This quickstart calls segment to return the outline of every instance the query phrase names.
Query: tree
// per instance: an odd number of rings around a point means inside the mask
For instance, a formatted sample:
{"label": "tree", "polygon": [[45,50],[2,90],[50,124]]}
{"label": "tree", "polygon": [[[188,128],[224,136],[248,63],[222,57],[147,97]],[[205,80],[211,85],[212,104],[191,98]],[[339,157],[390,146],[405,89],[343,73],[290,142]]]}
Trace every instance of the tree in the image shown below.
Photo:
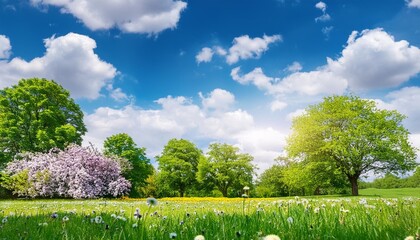
{"label": "tree", "polygon": [[415,149],[408,141],[408,131],[402,126],[402,122],[405,117],[396,111],[383,110],[376,108],[375,101],[365,100],[355,96],[333,96],[324,98],[324,101],[316,105],[309,106],[304,114],[295,118],[292,124],[292,132],[287,141],[286,149],[290,157],[303,161],[320,162],[326,162],[337,168],[340,172],[346,176],[352,187],[352,195],[358,195],[358,180],[361,175],[371,171],[376,172],[402,172],[412,169],[416,166],[415,157]]}
{"label": "tree", "polygon": [[262,173],[259,178],[256,188],[257,195],[261,197],[271,197],[286,196],[288,195],[288,191],[287,187],[284,182],[283,177],[284,172],[287,167],[277,164],[275,164],[269,168]]}
{"label": "tree", "polygon": [[115,156],[123,158],[128,160],[131,166],[132,167],[123,172],[124,177],[130,181],[132,185],[130,196],[133,197],[138,197],[142,195],[141,188],[146,185],[146,180],[153,172],[153,168],[150,162],[145,153],[146,149],[144,148],[139,148],[134,141],[128,134],[124,133],[121,133],[110,136],[104,142],[104,154],[107,156]]}
{"label": "tree", "polygon": [[188,189],[196,184],[196,175],[198,162],[203,156],[202,152],[194,144],[187,140],[181,139],[171,139],[164,148],[160,156],[155,157],[159,164],[159,181],[164,184],[166,184],[173,189],[178,191],[182,198]]}
{"label": "tree", "polygon": [[110,158],[105,157],[101,154],[94,150],[75,145],[72,145],[64,150],[54,149],[47,153],[27,153],[23,155],[22,159],[17,159],[8,163],[6,168],[2,173],[4,180],[1,185],[11,190],[19,196],[38,197],[61,197],[84,198],[94,198],[111,196],[115,197],[124,194],[129,191],[131,183],[122,177],[120,167],[117,162]]}
{"label": "tree", "polygon": [[52,148],[56,147],[63,149],[71,143],[81,144],[82,138],[86,131],[86,128],[83,122],[83,114],[79,107],[70,96],[69,92],[56,83],[45,79],[32,78],[20,80],[18,84],[11,87],[0,90],[0,161],[6,162],[11,160],[17,153],[26,152],[47,152]]}
{"label": "tree", "polygon": [[244,186],[251,185],[255,167],[252,165],[253,157],[248,154],[243,154],[239,153],[239,149],[233,146],[226,144],[214,143],[209,146],[208,158],[201,159],[199,166],[199,171],[197,175],[200,182],[212,182],[217,187],[224,197],[228,197],[229,189],[232,188],[239,192],[241,191]]}

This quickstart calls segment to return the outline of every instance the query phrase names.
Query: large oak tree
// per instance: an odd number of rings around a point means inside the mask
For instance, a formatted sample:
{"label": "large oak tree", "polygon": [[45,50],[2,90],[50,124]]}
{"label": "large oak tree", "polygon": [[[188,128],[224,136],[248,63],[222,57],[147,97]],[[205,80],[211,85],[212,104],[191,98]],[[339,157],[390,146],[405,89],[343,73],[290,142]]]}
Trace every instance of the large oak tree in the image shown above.
{"label": "large oak tree", "polygon": [[290,157],[303,161],[327,162],[336,166],[348,179],[352,187],[352,195],[358,195],[358,180],[361,175],[370,172],[402,172],[413,169],[416,165],[415,158],[416,158],[415,149],[408,140],[409,131],[401,124],[405,117],[396,111],[378,109],[374,101],[362,99],[356,96],[333,96],[324,98],[323,102],[308,107],[305,113],[295,118],[292,124],[292,132],[287,141],[287,150]]}
{"label": "large oak tree", "polygon": [[81,144],[82,138],[86,131],[86,128],[83,122],[83,114],[79,107],[70,96],[69,92],[61,86],[53,81],[35,78],[20,80],[18,84],[11,87],[0,90],[0,162],[6,162],[11,160],[17,153],[24,152],[46,152],[53,147],[57,147],[63,149],[71,143]]}

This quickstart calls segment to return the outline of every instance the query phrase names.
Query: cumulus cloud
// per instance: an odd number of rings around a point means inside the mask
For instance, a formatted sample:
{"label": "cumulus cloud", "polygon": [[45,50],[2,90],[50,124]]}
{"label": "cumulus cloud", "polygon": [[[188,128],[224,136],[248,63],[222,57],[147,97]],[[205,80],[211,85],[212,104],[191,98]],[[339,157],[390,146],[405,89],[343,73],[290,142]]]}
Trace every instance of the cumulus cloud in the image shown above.
{"label": "cumulus cloud", "polygon": [[320,16],[316,18],[315,19],[316,22],[320,21],[321,22],[325,22],[330,20],[331,19],[330,15],[326,12],[327,7],[326,3],[325,3],[321,1],[319,2],[315,5],[316,8],[321,10],[323,14]]}
{"label": "cumulus cloud", "polygon": [[[274,158],[279,155],[284,145],[284,135],[276,129],[259,127],[255,124],[253,116],[241,109],[235,109],[219,108],[222,103],[228,105],[233,103],[234,95],[222,89],[215,89],[204,97],[202,93],[202,107],[193,103],[191,99],[184,97],[173,97],[169,96],[155,101],[159,106],[155,109],[143,109],[137,106],[129,105],[119,109],[104,107],[99,108],[90,114],[86,114],[84,120],[89,132],[84,137],[85,144],[91,142],[100,147],[106,137],[123,132],[130,134],[138,145],[146,147],[148,155],[152,157],[160,153],[167,141],[172,138],[184,138],[196,142],[210,141],[224,142],[239,146],[242,151],[252,154],[255,158],[256,163],[262,168],[270,166]],[[209,111],[205,108],[218,108],[218,112]]]}
{"label": "cumulus cloud", "polygon": [[372,30],[365,30],[360,33],[354,31],[350,36],[347,45],[341,54],[340,58],[336,60],[328,59],[328,67],[333,73],[346,79],[349,83],[350,88],[356,90],[395,87],[400,85],[408,80],[420,72],[420,49],[411,45],[406,40],[395,41],[394,37],[381,29],[374,29]]}
{"label": "cumulus cloud", "polygon": [[395,41],[394,37],[381,29],[374,29],[372,30],[365,30],[360,33],[354,32],[350,35],[346,46],[337,60],[327,58],[327,64],[319,67],[316,70],[307,72],[295,72],[283,78],[277,78],[266,76],[261,68],[256,68],[247,74],[241,75],[239,66],[231,70],[231,76],[234,80],[242,84],[252,84],[269,94],[280,96],[287,94],[297,93],[311,96],[327,94],[341,94],[347,90],[358,91],[387,88],[399,86],[420,72],[420,49],[414,46],[410,46],[407,41]]}
{"label": "cumulus cloud", "polygon": [[0,61],[0,88],[7,87],[17,83],[22,78],[29,78],[34,77],[45,78],[54,80],[70,91],[72,97],[94,99],[99,98],[101,89],[111,82],[117,73],[116,69],[110,64],[101,60],[94,50],[96,47],[96,42],[87,36],[73,33],[70,33],[60,37],[52,37],[44,40],[46,51],[44,55],[33,59],[29,62],[18,57],[5,61]]}
{"label": "cumulus cloud", "polygon": [[413,8],[419,8],[420,10],[420,0],[406,0],[407,6]]}
{"label": "cumulus cloud", "polygon": [[221,89],[214,89],[206,98],[200,91],[199,95],[202,101],[202,106],[206,109],[223,110],[229,110],[235,101],[235,98],[233,94],[228,91]]}
{"label": "cumulus cloud", "polygon": [[285,71],[292,72],[292,73],[301,71],[303,68],[301,64],[299,62],[295,61],[290,65],[286,67],[288,68],[285,69]]}
{"label": "cumulus cloud", "polygon": [[232,46],[227,50],[220,46],[213,46],[212,48],[206,47],[201,50],[196,56],[196,62],[210,62],[212,59],[214,53],[218,55],[226,58],[226,62],[231,65],[236,63],[240,60],[252,59],[256,59],[260,58],[263,53],[269,49],[269,45],[278,41],[282,41],[282,37],[279,35],[274,35],[270,36],[264,35],[261,39],[260,37],[250,38],[247,34],[239,37],[234,38]]}
{"label": "cumulus cloud", "polygon": [[233,46],[229,50],[229,52],[226,57],[227,64],[232,64],[237,63],[240,59],[259,58],[264,52],[268,50],[270,44],[278,41],[282,41],[281,35],[276,35],[270,36],[264,35],[263,38],[256,37],[251,39],[247,34],[242,36],[238,37],[233,40]]}
{"label": "cumulus cloud", "polygon": [[11,47],[9,38],[4,35],[0,35],[0,59],[8,59],[10,57],[11,51]]}
{"label": "cumulus cloud", "polygon": [[134,1],[130,0],[108,1],[98,0],[59,0],[30,0],[34,6],[52,6],[59,7],[62,13],[66,13],[72,15],[84,23],[89,29],[93,30],[110,29],[115,27],[124,32],[133,33],[139,33],[156,34],[166,29],[175,29],[180,18],[181,12],[187,7],[187,3],[182,1],[164,0],[138,0]]}
{"label": "cumulus cloud", "polygon": [[377,105],[379,108],[391,110],[396,110],[403,114],[407,117],[404,123],[411,133],[416,134],[420,134],[420,124],[419,126],[420,118],[420,108],[417,106],[420,101],[420,87],[403,87],[405,88],[388,93],[383,100],[376,99]]}
{"label": "cumulus cloud", "polygon": [[196,55],[196,62],[198,63],[205,62],[209,62],[211,61],[214,54],[214,52],[211,48],[205,47]]}
{"label": "cumulus cloud", "polygon": [[272,102],[270,108],[272,112],[279,111],[287,107],[287,103],[283,101],[277,100],[276,100]]}

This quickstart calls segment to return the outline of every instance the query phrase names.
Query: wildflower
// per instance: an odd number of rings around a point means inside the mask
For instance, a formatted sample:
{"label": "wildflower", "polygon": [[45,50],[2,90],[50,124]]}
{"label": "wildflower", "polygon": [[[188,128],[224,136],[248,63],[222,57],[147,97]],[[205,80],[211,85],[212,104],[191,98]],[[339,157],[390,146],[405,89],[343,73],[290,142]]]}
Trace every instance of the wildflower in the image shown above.
{"label": "wildflower", "polygon": [[150,197],[146,199],[147,204],[150,206],[155,206],[159,203],[158,202],[155,198],[151,197]]}
{"label": "wildflower", "polygon": [[116,220],[117,219],[122,220],[122,221],[126,221],[127,219],[125,217],[121,216],[117,216]]}
{"label": "wildflower", "polygon": [[346,213],[351,212],[349,210],[345,209],[342,207],[340,208],[340,212],[342,212]]}
{"label": "wildflower", "polygon": [[202,235],[198,235],[193,239],[196,240],[205,240],[205,237]]}
{"label": "wildflower", "polygon": [[320,210],[320,208],[318,207],[314,209],[314,213],[318,214]]}
{"label": "wildflower", "polygon": [[2,219],[2,223],[6,223],[8,221],[7,217],[6,217]]}
{"label": "wildflower", "polygon": [[162,219],[165,220],[167,219],[167,216],[163,216]]}
{"label": "wildflower", "polygon": [[359,200],[359,204],[364,205],[368,204],[367,203],[367,200],[364,198],[363,198]]}
{"label": "wildflower", "polygon": [[139,226],[137,225],[139,224],[136,223],[132,224],[133,229],[134,228],[137,228]]}
{"label": "wildflower", "polygon": [[94,220],[97,224],[99,224],[103,222],[102,217],[100,216],[96,216]]}
{"label": "wildflower", "polygon": [[66,216],[65,215],[62,219],[63,222],[65,222],[69,220],[70,219]]}
{"label": "wildflower", "polygon": [[54,219],[58,217],[58,215],[55,211],[51,216],[51,218],[55,218]]}
{"label": "wildflower", "polygon": [[180,221],[180,225],[183,225],[184,223],[184,221]]}
{"label": "wildflower", "polygon": [[405,240],[415,240],[414,236],[409,236],[404,239]]}
{"label": "wildflower", "polygon": [[117,218],[117,215],[113,213],[114,214],[111,214],[112,219],[113,218]]}
{"label": "wildflower", "polygon": [[39,223],[38,226],[48,226],[48,223],[46,222],[42,222],[44,223]]}
{"label": "wildflower", "polygon": [[177,236],[178,235],[174,232],[173,232],[169,234],[170,239],[175,239]]}
{"label": "wildflower", "polygon": [[262,239],[267,240],[280,240],[280,237],[276,236],[278,235],[271,234],[266,236]]}
{"label": "wildflower", "polygon": [[294,220],[292,217],[288,217],[287,220],[290,224],[293,224]]}

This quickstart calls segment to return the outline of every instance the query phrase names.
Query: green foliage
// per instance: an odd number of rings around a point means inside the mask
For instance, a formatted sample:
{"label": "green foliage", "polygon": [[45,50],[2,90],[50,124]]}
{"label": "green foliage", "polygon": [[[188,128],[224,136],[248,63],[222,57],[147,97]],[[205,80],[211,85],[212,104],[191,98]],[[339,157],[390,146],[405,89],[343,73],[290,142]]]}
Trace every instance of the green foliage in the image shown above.
{"label": "green foliage", "polygon": [[145,187],[147,183],[146,181],[149,176],[153,173],[153,168],[150,162],[145,153],[146,149],[137,147],[136,143],[134,141],[128,134],[124,133],[119,133],[121,134],[116,134],[109,137],[104,141],[104,154],[107,156],[115,156],[128,160],[129,164],[120,159],[119,162],[122,167],[123,176],[131,182],[132,186],[130,194],[130,197],[145,197],[148,195],[143,195],[143,192],[141,188]]}
{"label": "green foliage", "polygon": [[358,188],[357,181],[361,175],[370,171],[377,172],[402,172],[413,169],[416,165],[415,160],[415,149],[408,140],[408,132],[402,125],[404,116],[395,111],[377,109],[374,101],[365,100],[355,96],[334,96],[326,98],[319,104],[308,107],[306,113],[293,119],[292,132],[287,141],[287,150],[290,157],[301,161],[320,162],[328,162],[335,166],[341,173],[347,177],[352,186],[352,195],[358,195]]}
{"label": "green foliage", "polygon": [[260,197],[272,197],[285,196],[289,195],[287,187],[284,182],[283,178],[283,174],[286,168],[287,167],[276,164],[263,172],[259,178],[256,189],[256,195]]}
{"label": "green foliage", "polygon": [[69,92],[56,83],[45,79],[32,78],[30,79],[22,79],[17,85],[0,90],[0,161],[6,162],[11,160],[17,153],[26,152],[46,152],[53,147],[57,147],[63,149],[71,143],[81,144],[82,138],[86,131],[83,121],[83,114],[79,107],[70,96]]}
{"label": "green foliage", "polygon": [[199,170],[197,176],[199,182],[206,182],[213,183],[223,195],[224,197],[228,196],[229,190],[233,189],[232,195],[236,196],[240,196],[243,187],[251,185],[255,167],[252,164],[253,157],[248,154],[243,154],[239,153],[239,149],[233,146],[226,144],[214,143],[209,146],[208,158],[201,158],[199,165]]}
{"label": "green foliage", "polygon": [[160,156],[157,156],[156,159],[159,164],[159,174],[158,179],[160,186],[168,188],[179,192],[180,196],[183,197],[187,190],[188,190],[196,185],[196,175],[198,163],[203,156],[202,152],[190,141],[182,139],[171,139],[165,146]]}

